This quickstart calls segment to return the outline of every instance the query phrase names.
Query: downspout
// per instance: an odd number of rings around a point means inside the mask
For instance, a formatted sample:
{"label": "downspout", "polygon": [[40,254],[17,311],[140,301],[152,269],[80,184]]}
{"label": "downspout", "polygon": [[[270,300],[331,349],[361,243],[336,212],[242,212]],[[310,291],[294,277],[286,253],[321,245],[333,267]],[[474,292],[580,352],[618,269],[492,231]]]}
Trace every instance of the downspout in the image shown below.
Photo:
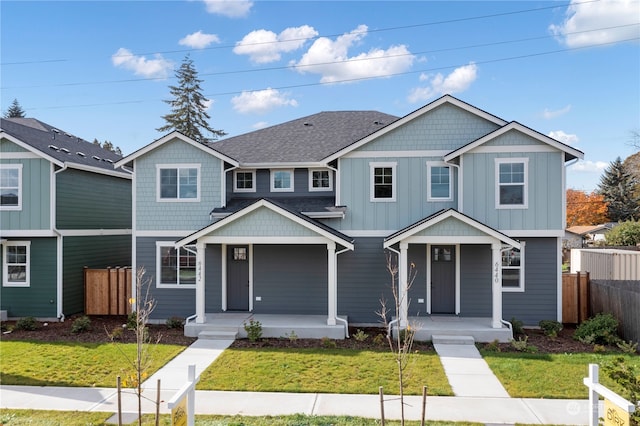
{"label": "downspout", "polygon": [[[238,168],[238,166],[233,166],[227,169],[222,168],[221,189],[221,198],[220,203],[222,208],[226,207],[226,193],[227,195],[226,186],[226,176],[227,172],[229,172]],[[224,166],[224,161],[223,163],[223,168]]]}
{"label": "downspout", "polygon": [[[400,322],[400,318],[397,318],[389,322],[387,329],[387,332],[388,336],[391,336],[392,334],[391,330],[393,325],[396,323]],[[398,256],[398,260],[400,257],[400,252],[389,246],[387,249],[397,254]]]}
{"label": "downspout", "polygon": [[[342,318],[338,317],[337,313],[335,316],[335,320],[343,323],[344,325],[346,338],[350,338],[349,337],[348,321]],[[338,255],[350,250],[351,249],[346,248],[344,249],[339,251],[335,253],[336,259],[336,266],[337,264],[337,257]]]}
{"label": "downspout", "polygon": [[338,181],[339,179],[339,173],[338,169],[331,166],[327,163],[325,167],[335,172],[335,180],[334,184],[335,194],[335,205],[338,206],[340,205],[340,195],[339,190],[340,186]]}
{"label": "downspout", "polygon": [[63,248],[63,237],[61,233],[57,228],[57,217],[56,213],[57,201],[57,193],[56,189],[57,179],[57,174],[68,169],[65,162],[59,170],[53,172],[54,178],[53,182],[51,184],[51,226],[52,230],[57,236],[57,247],[56,262],[58,266],[56,276],[56,311],[57,311],[56,315],[60,322],[64,322],[65,318],[63,311],[63,258],[62,254]]}

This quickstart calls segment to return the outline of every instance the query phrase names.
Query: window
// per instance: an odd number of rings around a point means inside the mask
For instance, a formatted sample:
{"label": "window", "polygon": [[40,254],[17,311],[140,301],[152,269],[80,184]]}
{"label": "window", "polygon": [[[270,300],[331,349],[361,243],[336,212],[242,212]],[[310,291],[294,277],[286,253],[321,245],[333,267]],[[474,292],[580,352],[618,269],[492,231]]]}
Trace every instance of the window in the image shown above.
{"label": "window", "polygon": [[247,248],[245,247],[234,247],[233,250],[233,260],[238,261],[246,261],[247,259]]}
{"label": "window", "polygon": [[311,169],[309,172],[309,191],[331,191],[333,188],[333,176],[330,170],[315,170]]}
{"label": "window", "polygon": [[0,166],[0,210],[21,210],[22,206],[22,164],[7,164]]}
{"label": "window", "polygon": [[161,277],[157,284],[158,287],[173,287],[177,286],[184,287],[194,287],[196,283],[196,251],[195,246],[188,246],[175,249],[173,242],[157,242],[158,268],[159,270],[157,276]]}
{"label": "window", "polygon": [[496,180],[497,184],[496,195],[496,208],[527,208],[527,159],[496,159]]}
{"label": "window", "polygon": [[451,187],[452,177],[451,168],[440,163],[427,162],[428,176],[428,184],[427,186],[428,190],[427,199],[430,201],[452,201],[452,192]]}
{"label": "window", "polygon": [[396,186],[395,177],[396,163],[370,163],[371,183],[370,191],[371,201],[384,202],[395,202],[396,192],[395,190]]}
{"label": "window", "polygon": [[3,253],[3,286],[8,287],[30,287],[30,242],[8,241],[3,244],[4,248]]}
{"label": "window", "polygon": [[200,193],[200,165],[182,165],[178,166],[162,165],[158,167],[158,201],[188,201],[192,202],[199,201]]}
{"label": "window", "polygon": [[503,291],[524,291],[524,242],[521,242],[523,248],[519,249],[511,247],[503,247],[501,256],[502,258],[502,285]]}
{"label": "window", "polygon": [[292,192],[294,189],[293,174],[293,170],[271,170],[271,192]]}
{"label": "window", "polygon": [[255,171],[234,171],[234,192],[255,192]]}

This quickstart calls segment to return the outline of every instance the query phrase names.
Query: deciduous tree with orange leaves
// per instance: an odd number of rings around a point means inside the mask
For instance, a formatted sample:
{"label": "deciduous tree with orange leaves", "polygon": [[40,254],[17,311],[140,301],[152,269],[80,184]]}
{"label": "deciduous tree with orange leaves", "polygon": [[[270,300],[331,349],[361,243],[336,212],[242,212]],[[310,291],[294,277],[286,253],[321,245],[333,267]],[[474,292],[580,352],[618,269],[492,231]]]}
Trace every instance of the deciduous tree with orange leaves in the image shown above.
{"label": "deciduous tree with orange leaves", "polygon": [[566,227],[579,226],[596,225],[604,223],[608,221],[607,212],[607,205],[602,195],[594,193],[588,193],[573,189],[568,189],[566,193],[566,201],[567,205],[566,210]]}

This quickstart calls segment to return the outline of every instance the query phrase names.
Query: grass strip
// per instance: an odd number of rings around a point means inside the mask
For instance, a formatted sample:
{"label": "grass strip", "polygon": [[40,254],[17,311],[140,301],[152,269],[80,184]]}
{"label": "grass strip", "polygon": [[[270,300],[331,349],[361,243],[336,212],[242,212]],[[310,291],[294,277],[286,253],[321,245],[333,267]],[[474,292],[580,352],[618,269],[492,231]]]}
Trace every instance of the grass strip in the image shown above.
{"label": "grass strip", "polygon": [[[326,393],[361,394],[375,394],[382,385],[386,394],[398,394],[397,366],[391,352],[342,349],[240,348],[225,350],[221,356],[201,374],[197,388],[203,390],[275,392]],[[405,372],[405,394],[418,395],[422,394],[422,386],[427,386],[429,395],[453,395],[439,358],[435,353],[413,352]]]}
{"label": "grass strip", "polygon": [[[49,343],[25,341],[0,341],[1,366],[0,371],[0,383],[4,385],[95,387],[116,387],[116,378],[119,374],[124,380],[135,371],[130,361],[135,360],[137,345],[132,343],[105,343],[99,344],[56,342]],[[146,375],[150,376],[161,367],[186,348],[176,345],[150,344],[147,349],[152,363],[146,371]]]}

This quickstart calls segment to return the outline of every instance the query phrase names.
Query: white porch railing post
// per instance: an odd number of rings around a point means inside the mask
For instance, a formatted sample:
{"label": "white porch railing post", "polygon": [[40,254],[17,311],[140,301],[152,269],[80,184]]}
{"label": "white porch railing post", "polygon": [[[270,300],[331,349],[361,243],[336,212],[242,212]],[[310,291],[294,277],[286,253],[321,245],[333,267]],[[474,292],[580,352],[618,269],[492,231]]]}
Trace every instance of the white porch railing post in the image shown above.
{"label": "white porch railing post", "polygon": [[332,326],[336,325],[337,307],[337,269],[336,244],[330,241],[327,245],[327,250],[328,268],[327,272],[328,284],[328,310],[327,325]]}
{"label": "white porch railing post", "polygon": [[408,243],[404,242],[400,242],[400,255],[398,264],[399,280],[399,293],[398,295],[400,299],[400,327],[405,328],[408,324],[408,273],[407,269],[408,253]]}
{"label": "white porch railing post", "polygon": [[492,328],[502,328],[502,263],[501,254],[501,242],[492,243],[492,320]]}
{"label": "white porch railing post", "polygon": [[206,244],[198,241],[196,245],[197,250],[196,255],[196,323],[205,323],[205,253]]}
{"label": "white porch railing post", "polygon": [[598,394],[592,385],[599,382],[599,366],[596,364],[589,364],[589,374],[588,378],[589,384],[589,426],[598,426],[599,422],[598,410],[599,396]]}

